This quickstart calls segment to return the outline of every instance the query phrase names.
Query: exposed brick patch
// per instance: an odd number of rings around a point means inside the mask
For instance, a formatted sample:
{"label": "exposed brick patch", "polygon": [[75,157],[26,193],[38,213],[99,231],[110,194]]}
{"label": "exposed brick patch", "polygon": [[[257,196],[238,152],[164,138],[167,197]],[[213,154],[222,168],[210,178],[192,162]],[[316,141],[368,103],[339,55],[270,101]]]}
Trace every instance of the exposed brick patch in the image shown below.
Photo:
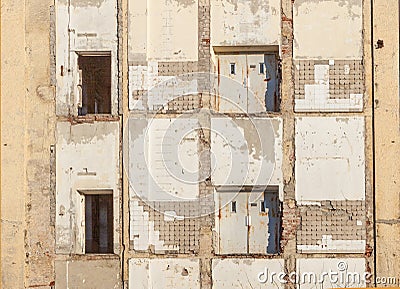
{"label": "exposed brick patch", "polygon": [[297,230],[300,225],[300,212],[298,208],[297,209],[296,204],[294,200],[286,200],[288,201],[284,201],[283,206],[282,229],[281,244],[282,251],[285,247],[289,240],[295,239]]}

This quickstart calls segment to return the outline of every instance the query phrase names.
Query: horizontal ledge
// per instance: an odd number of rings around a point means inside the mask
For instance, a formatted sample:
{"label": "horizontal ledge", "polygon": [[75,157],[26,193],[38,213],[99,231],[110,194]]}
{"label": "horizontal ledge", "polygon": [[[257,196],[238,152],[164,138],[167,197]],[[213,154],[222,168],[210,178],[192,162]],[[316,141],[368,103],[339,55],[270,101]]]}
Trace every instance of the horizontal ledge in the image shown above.
{"label": "horizontal ledge", "polygon": [[213,46],[214,52],[217,54],[229,54],[233,53],[237,54],[244,53],[256,53],[261,54],[267,52],[273,52],[277,53],[279,50],[279,45],[248,45],[246,46]]}

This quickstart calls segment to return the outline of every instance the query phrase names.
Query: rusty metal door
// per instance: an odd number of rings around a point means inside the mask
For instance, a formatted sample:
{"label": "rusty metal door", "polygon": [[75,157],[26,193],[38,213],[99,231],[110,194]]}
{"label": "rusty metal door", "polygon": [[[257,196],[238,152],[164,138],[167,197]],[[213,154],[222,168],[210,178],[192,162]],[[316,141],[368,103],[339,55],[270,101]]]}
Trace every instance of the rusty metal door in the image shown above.
{"label": "rusty metal door", "polygon": [[276,53],[257,54],[223,55],[218,55],[218,90],[215,102],[217,110],[221,112],[244,112],[253,113],[267,111],[279,111],[280,102],[279,93],[279,77],[278,59]]}
{"label": "rusty metal door", "polygon": [[220,206],[219,211],[219,254],[242,254],[247,252],[248,230],[246,225],[247,211],[247,201],[248,197],[247,193],[235,193],[224,192],[218,193]]}
{"label": "rusty metal door", "polygon": [[258,112],[262,112],[266,110],[265,101],[265,97],[267,89],[266,70],[266,65],[264,62],[264,54],[256,54],[252,55],[247,55],[247,66],[248,88],[248,112],[253,113]]}
{"label": "rusty metal door", "polygon": [[267,250],[269,237],[268,228],[268,218],[269,212],[264,198],[264,194],[260,194],[258,193],[256,197],[249,196],[248,207],[248,216],[249,220],[248,227],[248,253],[257,254],[266,254]]}
{"label": "rusty metal door", "polygon": [[246,55],[218,55],[218,70],[219,74],[218,81],[218,90],[215,102],[216,109],[222,112],[247,112],[248,103],[247,102],[247,64]]}

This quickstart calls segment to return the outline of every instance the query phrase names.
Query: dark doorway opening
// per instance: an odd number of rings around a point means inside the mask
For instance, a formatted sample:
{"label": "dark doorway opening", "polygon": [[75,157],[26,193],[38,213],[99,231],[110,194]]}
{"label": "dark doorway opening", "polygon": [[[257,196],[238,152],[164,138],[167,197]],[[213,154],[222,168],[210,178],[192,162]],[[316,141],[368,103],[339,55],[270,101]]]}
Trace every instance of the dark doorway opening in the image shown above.
{"label": "dark doorway opening", "polygon": [[81,93],[82,100],[81,105],[78,110],[78,115],[95,114],[111,114],[111,55],[102,55],[94,56],[78,55],[78,63],[80,79]]}

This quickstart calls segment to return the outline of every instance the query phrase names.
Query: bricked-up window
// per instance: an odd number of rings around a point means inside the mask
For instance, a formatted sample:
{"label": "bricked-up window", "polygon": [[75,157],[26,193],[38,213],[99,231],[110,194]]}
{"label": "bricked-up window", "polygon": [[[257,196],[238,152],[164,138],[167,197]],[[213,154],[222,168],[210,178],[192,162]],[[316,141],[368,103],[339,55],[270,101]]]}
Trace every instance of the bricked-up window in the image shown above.
{"label": "bricked-up window", "polygon": [[78,55],[78,63],[80,80],[78,85],[81,85],[81,98],[78,110],[78,115],[95,114],[111,114],[111,55],[96,55]]}
{"label": "bricked-up window", "polygon": [[113,253],[113,194],[86,194],[85,197],[85,253]]}

